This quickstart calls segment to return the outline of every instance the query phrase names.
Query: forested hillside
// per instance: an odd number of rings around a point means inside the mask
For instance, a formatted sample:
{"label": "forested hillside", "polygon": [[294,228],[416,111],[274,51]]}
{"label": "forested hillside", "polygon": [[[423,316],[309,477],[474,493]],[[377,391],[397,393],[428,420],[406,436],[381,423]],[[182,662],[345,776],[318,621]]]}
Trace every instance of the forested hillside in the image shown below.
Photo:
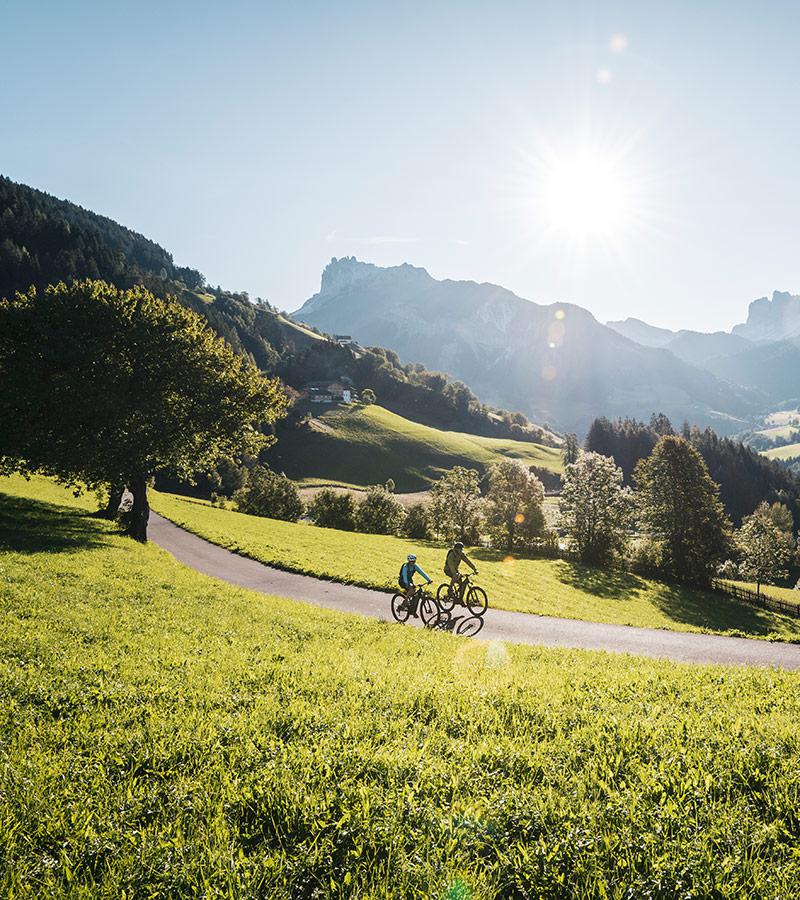
{"label": "forested hillside", "polygon": [[553,436],[530,424],[524,416],[487,407],[462,383],[418,365],[401,365],[396,353],[378,348],[354,350],[329,341],[282,315],[263,299],[251,303],[248,295],[207,286],[203,275],[194,268],[176,266],[171,254],[156,243],[110,219],[0,176],[0,296],[9,296],[16,291],[79,278],[100,278],[125,288],[141,282],[160,297],[170,294],[206,317],[214,329],[238,351],[247,355],[265,372],[280,375],[287,384],[299,390],[308,380],[350,378],[358,391],[370,387],[378,393],[382,405],[395,412],[439,428],[466,431],[488,436],[552,443]]}
{"label": "forested hillside", "polygon": [[[684,424],[681,434],[693,444],[703,457],[711,476],[720,486],[721,498],[727,512],[737,524],[763,501],[785,503],[792,512],[796,525],[800,525],[800,480],[784,467],[735,440],[720,437],[711,429],[702,430]],[[632,419],[611,420],[599,417],[592,423],[585,442],[586,449],[613,457],[622,470],[627,483],[632,481],[636,463],[649,455],[661,436],[673,433],[671,422],[663,415],[654,415],[649,424]]]}

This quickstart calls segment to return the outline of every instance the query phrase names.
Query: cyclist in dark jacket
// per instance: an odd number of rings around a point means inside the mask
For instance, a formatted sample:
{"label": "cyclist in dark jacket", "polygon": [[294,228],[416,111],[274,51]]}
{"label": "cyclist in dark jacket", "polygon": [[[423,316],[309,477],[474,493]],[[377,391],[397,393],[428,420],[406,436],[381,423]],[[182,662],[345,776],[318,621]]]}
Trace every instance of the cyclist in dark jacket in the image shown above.
{"label": "cyclist in dark jacket", "polygon": [[477,574],[477,569],[464,551],[464,544],[460,541],[456,541],[448,552],[445,563],[444,572],[451,582],[451,590],[461,583],[462,577],[459,571],[460,563],[464,562],[472,569],[473,573]]}

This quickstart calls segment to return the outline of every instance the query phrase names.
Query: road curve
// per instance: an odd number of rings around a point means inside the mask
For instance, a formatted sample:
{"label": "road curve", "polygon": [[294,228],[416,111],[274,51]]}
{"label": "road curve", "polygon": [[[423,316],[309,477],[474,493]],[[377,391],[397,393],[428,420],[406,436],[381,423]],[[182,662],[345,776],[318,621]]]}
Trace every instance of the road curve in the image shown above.
{"label": "road curve", "polygon": [[[480,638],[524,644],[611,651],[686,662],[775,667],[792,670],[800,670],[800,645],[759,640],[608,624],[512,612],[489,608],[480,634]],[[149,537],[182,563],[205,574],[242,587],[323,607],[390,621],[389,597],[386,593],[332,582],[276,569],[221,548],[181,528],[158,514],[150,512]],[[469,628],[469,622],[455,620],[456,631],[461,623]]]}

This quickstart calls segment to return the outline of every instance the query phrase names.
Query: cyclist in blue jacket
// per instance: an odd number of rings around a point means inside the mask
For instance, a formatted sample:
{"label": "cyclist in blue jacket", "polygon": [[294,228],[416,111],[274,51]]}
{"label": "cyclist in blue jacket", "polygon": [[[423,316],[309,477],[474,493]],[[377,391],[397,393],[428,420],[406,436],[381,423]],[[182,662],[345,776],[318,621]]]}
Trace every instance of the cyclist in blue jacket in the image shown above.
{"label": "cyclist in blue jacket", "polygon": [[[414,575],[418,574],[424,578],[427,584],[431,584],[432,580],[417,563],[415,554],[409,554],[406,561],[401,567],[398,580],[401,589],[405,592],[406,598],[402,605],[404,609],[408,609],[416,588],[413,582]],[[411,609],[413,615],[417,615],[416,609]]]}

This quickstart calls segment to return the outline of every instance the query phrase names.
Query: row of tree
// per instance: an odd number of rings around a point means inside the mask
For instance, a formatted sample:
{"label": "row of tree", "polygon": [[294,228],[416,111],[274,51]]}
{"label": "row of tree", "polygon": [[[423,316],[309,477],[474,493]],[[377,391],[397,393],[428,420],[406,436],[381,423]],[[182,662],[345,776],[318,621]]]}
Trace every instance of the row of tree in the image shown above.
{"label": "row of tree", "polygon": [[[792,513],[795,529],[800,528],[800,479],[775,461],[770,460],[738,441],[728,438],[721,438],[710,428],[702,430],[684,423],[679,435],[700,453],[712,478],[720,487],[720,498],[729,517],[738,525],[764,501],[784,503]],[[648,424],[632,419],[611,420],[599,417],[591,425],[584,444],[586,450],[612,457],[621,470],[626,484],[634,483],[637,464],[650,455],[662,437],[676,434],[669,419],[662,414],[654,414]],[[578,445],[573,437],[564,453],[575,455]]]}

